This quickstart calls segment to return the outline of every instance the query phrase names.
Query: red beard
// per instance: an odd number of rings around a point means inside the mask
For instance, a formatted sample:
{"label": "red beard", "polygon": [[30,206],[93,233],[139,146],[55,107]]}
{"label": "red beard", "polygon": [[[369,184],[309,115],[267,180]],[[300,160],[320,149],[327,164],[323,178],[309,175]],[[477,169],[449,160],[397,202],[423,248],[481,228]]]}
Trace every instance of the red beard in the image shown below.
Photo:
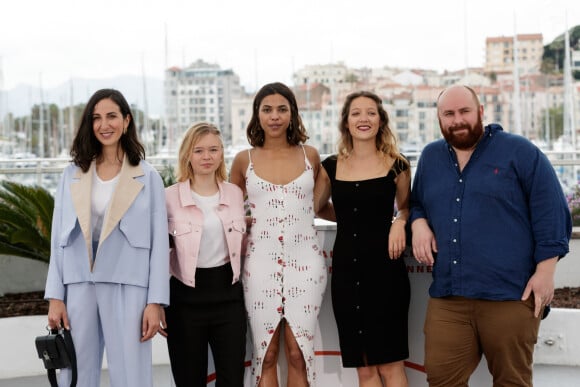
{"label": "red beard", "polygon": [[[477,143],[483,134],[483,126],[481,116],[478,114],[478,122],[472,127],[467,124],[459,125],[450,127],[445,130],[442,129],[441,132],[446,141],[453,147],[460,150],[465,150],[473,148]],[[467,133],[456,134],[456,131],[467,129]]]}

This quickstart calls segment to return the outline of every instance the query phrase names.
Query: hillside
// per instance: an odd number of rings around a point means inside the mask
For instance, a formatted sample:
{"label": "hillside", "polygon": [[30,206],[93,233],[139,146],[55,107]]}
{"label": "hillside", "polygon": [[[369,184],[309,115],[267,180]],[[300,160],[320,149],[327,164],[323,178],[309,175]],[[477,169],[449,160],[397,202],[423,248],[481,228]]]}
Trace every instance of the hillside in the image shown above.
{"label": "hillside", "polygon": [[[565,39],[564,34],[561,34],[550,43],[544,46],[544,51],[542,59],[542,72],[547,73],[561,73],[563,69],[564,57],[565,57],[564,53]],[[569,29],[570,48],[574,50],[580,50],[580,25],[578,25]],[[573,75],[575,79],[580,80],[580,71],[574,71]]]}
{"label": "hillside", "polygon": [[[120,90],[125,96],[130,104],[136,104],[140,110],[145,110],[144,87],[147,91],[147,109],[150,117],[158,117],[162,115],[164,106],[163,97],[163,79],[149,77],[145,78],[145,83],[142,76],[125,75],[106,79],[85,79],[75,78],[67,82],[52,88],[42,88],[42,101],[48,104],[52,103],[62,107],[74,104],[84,104],[96,90],[103,88],[114,88]],[[11,113],[16,117],[28,115],[32,106],[41,102],[41,92],[40,87],[28,85],[19,85],[12,89],[4,91],[2,104],[0,107]],[[71,102],[71,88],[73,97]]]}

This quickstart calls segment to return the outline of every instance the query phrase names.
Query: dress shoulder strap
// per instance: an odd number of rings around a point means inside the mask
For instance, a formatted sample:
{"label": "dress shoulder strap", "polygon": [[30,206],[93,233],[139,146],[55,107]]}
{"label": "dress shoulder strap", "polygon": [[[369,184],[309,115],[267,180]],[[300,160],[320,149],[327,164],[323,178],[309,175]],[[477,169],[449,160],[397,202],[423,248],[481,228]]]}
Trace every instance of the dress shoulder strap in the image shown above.
{"label": "dress shoulder strap", "polygon": [[313,168],[312,167],[306,153],[305,148],[303,144],[300,144],[301,147],[303,151],[305,164],[306,168],[307,169]]}

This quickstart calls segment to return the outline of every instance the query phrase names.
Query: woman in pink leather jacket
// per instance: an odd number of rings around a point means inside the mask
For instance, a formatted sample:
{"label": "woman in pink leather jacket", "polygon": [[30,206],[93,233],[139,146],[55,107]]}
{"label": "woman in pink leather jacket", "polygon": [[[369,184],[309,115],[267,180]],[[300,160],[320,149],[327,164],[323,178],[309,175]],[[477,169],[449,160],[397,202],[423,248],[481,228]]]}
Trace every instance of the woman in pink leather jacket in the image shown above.
{"label": "woman in pink leather jacket", "polygon": [[243,240],[246,230],[242,190],[227,181],[223,144],[218,128],[208,123],[198,123],[188,129],[180,146],[177,175],[178,183],[166,188],[166,201],[170,242],[170,306],[165,309],[164,331],[160,332],[166,336],[173,376],[177,386],[207,386],[208,344],[211,348],[216,371],[217,385],[243,387],[247,324],[242,287],[239,280]]}

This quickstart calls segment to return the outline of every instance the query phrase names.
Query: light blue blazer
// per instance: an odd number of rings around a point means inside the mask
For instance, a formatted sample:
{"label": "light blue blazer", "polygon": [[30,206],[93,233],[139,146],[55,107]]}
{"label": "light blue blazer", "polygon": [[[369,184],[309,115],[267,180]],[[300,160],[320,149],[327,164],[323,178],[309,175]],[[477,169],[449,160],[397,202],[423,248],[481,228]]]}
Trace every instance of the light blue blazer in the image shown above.
{"label": "light blue blazer", "polygon": [[56,194],[51,235],[51,254],[44,298],[65,300],[65,285],[84,282],[114,283],[138,286],[148,289],[147,303],[169,304],[169,252],[165,195],[163,183],[157,171],[145,161],[141,161],[139,165],[132,167],[125,157],[119,176],[119,180],[112,196],[103,223],[98,249],[93,261],[91,218],[91,198],[93,174],[96,167],[94,161],[86,173],[73,164],[65,168]]}

